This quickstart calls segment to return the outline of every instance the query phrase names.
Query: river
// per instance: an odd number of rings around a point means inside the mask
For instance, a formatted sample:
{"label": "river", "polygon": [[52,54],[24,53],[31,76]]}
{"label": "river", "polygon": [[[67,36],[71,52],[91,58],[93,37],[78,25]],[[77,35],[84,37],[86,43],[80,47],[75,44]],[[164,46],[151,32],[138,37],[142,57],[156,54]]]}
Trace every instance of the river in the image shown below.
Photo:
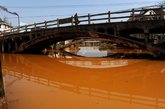
{"label": "river", "polygon": [[[2,54],[3,76],[6,96],[8,104],[8,109],[165,109],[165,61],[158,60],[144,59],[137,59],[104,57],[97,57],[101,54],[105,56],[106,52],[102,50],[102,52],[95,57],[89,52],[88,57],[71,55],[59,55],[51,53],[44,55],[18,54]],[[83,54],[86,52],[78,52],[78,54]],[[90,52],[92,51],[90,48]]]}

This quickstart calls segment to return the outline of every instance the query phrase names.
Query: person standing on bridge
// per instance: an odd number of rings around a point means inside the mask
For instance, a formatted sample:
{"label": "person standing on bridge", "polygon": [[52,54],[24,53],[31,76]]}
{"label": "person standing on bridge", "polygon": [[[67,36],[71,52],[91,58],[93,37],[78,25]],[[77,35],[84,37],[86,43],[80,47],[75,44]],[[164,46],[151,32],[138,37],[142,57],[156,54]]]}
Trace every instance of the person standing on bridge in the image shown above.
{"label": "person standing on bridge", "polygon": [[80,22],[78,18],[77,12],[74,16],[74,21],[75,25],[78,25]]}

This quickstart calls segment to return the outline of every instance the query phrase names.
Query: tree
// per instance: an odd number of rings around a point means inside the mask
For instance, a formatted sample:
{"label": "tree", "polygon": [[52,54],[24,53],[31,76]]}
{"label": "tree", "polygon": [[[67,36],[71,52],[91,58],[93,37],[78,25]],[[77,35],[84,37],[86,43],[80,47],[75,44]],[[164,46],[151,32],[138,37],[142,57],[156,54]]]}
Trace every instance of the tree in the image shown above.
{"label": "tree", "polygon": [[158,7],[164,7],[165,5],[165,0],[158,2]]}

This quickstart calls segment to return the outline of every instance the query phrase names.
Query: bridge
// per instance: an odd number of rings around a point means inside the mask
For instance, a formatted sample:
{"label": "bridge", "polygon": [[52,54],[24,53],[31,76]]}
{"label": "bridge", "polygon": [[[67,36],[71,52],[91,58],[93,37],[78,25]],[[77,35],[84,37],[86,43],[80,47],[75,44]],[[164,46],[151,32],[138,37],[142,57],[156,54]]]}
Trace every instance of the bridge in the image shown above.
{"label": "bridge", "polygon": [[[21,26],[16,28],[12,28],[11,30],[5,32],[2,42],[2,52],[25,53],[39,53],[47,46],[51,44],[55,44],[58,42],[67,40],[72,39],[76,39],[80,37],[82,39],[86,37],[97,38],[102,38],[109,39],[115,43],[120,43],[127,46],[132,47],[144,48],[150,51],[157,56],[163,56],[165,53],[164,47],[160,46],[165,38],[164,37],[165,30],[164,7],[154,7],[150,8],[142,8],[119,11],[102,13],[95,14],[81,15],[74,14],[76,15],[66,18],[58,19],[44,22]],[[163,36],[161,36],[162,42],[156,45],[153,43],[155,38],[160,38],[156,35],[160,35],[161,33]]]}

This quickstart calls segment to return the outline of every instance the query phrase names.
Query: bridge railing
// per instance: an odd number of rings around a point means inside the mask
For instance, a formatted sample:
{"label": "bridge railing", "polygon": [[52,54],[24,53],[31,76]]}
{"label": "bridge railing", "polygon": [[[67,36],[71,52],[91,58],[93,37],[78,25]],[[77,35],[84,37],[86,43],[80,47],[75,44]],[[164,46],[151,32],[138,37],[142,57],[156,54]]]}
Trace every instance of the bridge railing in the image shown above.
{"label": "bridge railing", "polygon": [[[7,34],[11,34],[15,33],[28,32],[33,31],[50,28],[56,28],[65,26],[69,26],[78,25],[75,23],[77,18],[79,22],[78,26],[79,25],[86,25],[95,24],[104,23],[121,22],[131,22],[135,21],[150,20],[157,20],[164,19],[165,12],[163,11],[165,8],[165,7],[156,7],[152,8],[148,8],[142,9],[144,8],[139,9],[135,9],[120,11],[111,12],[109,11],[105,13],[92,14],[77,16],[72,16],[67,18],[59,19],[37,23],[26,25],[15,28],[9,29],[11,30],[5,33]],[[148,11],[148,14],[146,14],[144,13]],[[158,11],[155,11],[156,10]]]}

